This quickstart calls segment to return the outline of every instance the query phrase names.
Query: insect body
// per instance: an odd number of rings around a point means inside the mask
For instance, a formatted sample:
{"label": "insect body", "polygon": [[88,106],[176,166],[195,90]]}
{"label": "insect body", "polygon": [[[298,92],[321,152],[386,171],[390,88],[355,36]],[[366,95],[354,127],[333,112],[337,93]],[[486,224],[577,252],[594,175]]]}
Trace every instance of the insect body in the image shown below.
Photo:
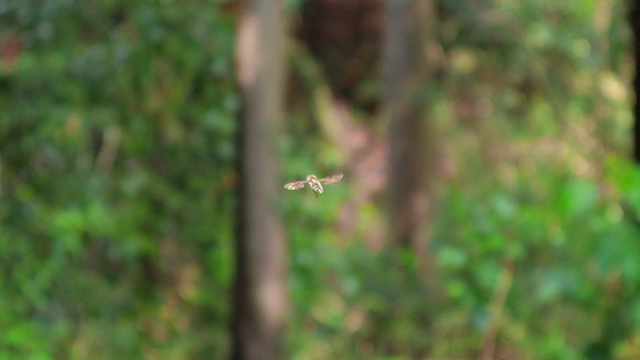
{"label": "insect body", "polygon": [[339,173],[334,175],[319,179],[314,175],[308,175],[305,180],[296,181],[285,184],[283,188],[290,190],[295,190],[302,189],[307,183],[316,195],[316,197],[324,192],[323,185],[327,185],[332,184],[338,181],[343,177],[343,173]]}

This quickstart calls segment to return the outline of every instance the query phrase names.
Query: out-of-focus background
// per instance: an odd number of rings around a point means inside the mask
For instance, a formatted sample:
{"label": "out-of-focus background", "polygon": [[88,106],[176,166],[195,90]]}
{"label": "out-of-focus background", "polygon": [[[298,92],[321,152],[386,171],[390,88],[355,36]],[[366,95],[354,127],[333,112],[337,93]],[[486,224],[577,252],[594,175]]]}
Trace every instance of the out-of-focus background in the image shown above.
{"label": "out-of-focus background", "polygon": [[[634,59],[632,1],[593,0],[485,1],[289,0],[278,13],[275,1],[153,0],[0,0],[0,359],[189,359],[256,358],[249,349],[269,349],[264,358],[323,359],[625,359],[640,358],[640,169],[634,163]],[[346,176],[317,199],[309,189],[287,192],[281,185],[313,173],[324,177],[340,170]],[[274,225],[262,234],[251,220]]]}

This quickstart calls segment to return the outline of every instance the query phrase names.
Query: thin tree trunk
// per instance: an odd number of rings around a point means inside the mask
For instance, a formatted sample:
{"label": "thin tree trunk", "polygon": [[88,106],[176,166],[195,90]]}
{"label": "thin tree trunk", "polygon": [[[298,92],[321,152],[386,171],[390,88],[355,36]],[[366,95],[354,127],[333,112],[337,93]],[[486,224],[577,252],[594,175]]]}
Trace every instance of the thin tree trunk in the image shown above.
{"label": "thin tree trunk", "polygon": [[427,69],[427,49],[425,37],[433,34],[425,33],[432,24],[434,18],[430,12],[433,4],[429,0],[417,1],[389,0],[386,6],[385,48],[384,71],[386,108],[389,124],[390,153],[389,162],[389,192],[390,228],[391,238],[395,243],[411,247],[422,247],[417,238],[423,235],[427,224],[430,198],[427,181],[427,171],[430,166],[430,146],[427,131],[425,84],[429,81]]}
{"label": "thin tree trunk", "polygon": [[232,359],[275,359],[282,358],[280,343],[283,333],[286,311],[286,263],[284,235],[279,216],[272,205],[274,198],[280,190],[276,143],[279,125],[284,115],[284,21],[281,2],[271,0],[244,0],[241,7],[236,51],[239,81],[242,93],[241,129],[239,135],[239,198],[237,238],[237,256],[234,301],[233,338]]}
{"label": "thin tree trunk", "polygon": [[633,151],[633,158],[636,163],[640,163],[640,84],[640,0],[631,0],[630,23],[633,35],[633,42],[635,58],[634,60],[635,66],[635,76],[633,82],[633,88],[636,99],[633,112],[634,114]]}

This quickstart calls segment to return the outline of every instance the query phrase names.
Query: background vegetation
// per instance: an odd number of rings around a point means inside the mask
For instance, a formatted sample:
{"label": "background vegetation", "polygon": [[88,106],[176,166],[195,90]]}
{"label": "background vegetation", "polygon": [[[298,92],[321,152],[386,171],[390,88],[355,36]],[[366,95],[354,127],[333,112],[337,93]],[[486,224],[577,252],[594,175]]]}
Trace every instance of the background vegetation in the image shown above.
{"label": "background vegetation", "polygon": [[[379,42],[383,24],[381,1],[359,1],[355,7],[324,10],[343,26],[325,26],[326,34],[312,26],[322,19],[319,0],[287,2],[291,22],[286,130],[280,142],[283,181],[343,169],[347,178],[317,199],[310,193],[284,193],[276,200],[288,237],[290,305],[285,349],[290,358],[473,358],[487,353],[504,358],[600,359],[640,357],[640,169],[629,160],[632,96],[630,89],[632,62],[625,3],[610,1],[440,1],[436,31],[440,59],[433,78],[418,95],[430,104],[427,115],[437,153],[428,230],[419,250],[396,246],[384,237],[386,126],[381,107]],[[0,8],[0,358],[76,358],[224,358],[229,355],[236,190],[236,136],[240,105],[233,57],[236,11],[231,1],[62,1],[6,0]]]}

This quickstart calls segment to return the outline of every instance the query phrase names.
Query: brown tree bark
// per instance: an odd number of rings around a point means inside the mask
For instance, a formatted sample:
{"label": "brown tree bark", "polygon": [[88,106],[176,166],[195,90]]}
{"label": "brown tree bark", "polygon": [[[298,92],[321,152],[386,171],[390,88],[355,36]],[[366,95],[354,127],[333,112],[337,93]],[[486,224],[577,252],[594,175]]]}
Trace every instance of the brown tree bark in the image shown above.
{"label": "brown tree bark", "polygon": [[386,17],[384,67],[385,106],[389,123],[389,139],[390,143],[388,191],[390,216],[390,230],[391,238],[395,243],[411,247],[422,247],[418,239],[424,233],[429,216],[430,198],[427,173],[432,159],[426,115],[427,109],[425,91],[429,78],[430,61],[429,57],[431,32],[434,17],[432,1],[408,1],[392,0],[386,2]]}
{"label": "brown tree bark", "polygon": [[279,216],[273,206],[273,200],[280,190],[276,143],[279,126],[284,116],[284,19],[281,2],[272,0],[246,0],[241,2],[236,52],[238,77],[242,96],[242,107],[239,136],[239,204],[237,218],[236,276],[235,280],[232,359],[275,359],[282,358],[280,343],[282,338],[286,314],[286,263],[284,234]]}
{"label": "brown tree bark", "polygon": [[630,18],[629,18],[633,36],[633,41],[635,60],[634,58],[635,68],[635,76],[633,82],[633,88],[636,99],[633,112],[634,116],[633,145],[633,158],[636,163],[640,163],[640,81],[640,0],[631,0],[631,5]]}

